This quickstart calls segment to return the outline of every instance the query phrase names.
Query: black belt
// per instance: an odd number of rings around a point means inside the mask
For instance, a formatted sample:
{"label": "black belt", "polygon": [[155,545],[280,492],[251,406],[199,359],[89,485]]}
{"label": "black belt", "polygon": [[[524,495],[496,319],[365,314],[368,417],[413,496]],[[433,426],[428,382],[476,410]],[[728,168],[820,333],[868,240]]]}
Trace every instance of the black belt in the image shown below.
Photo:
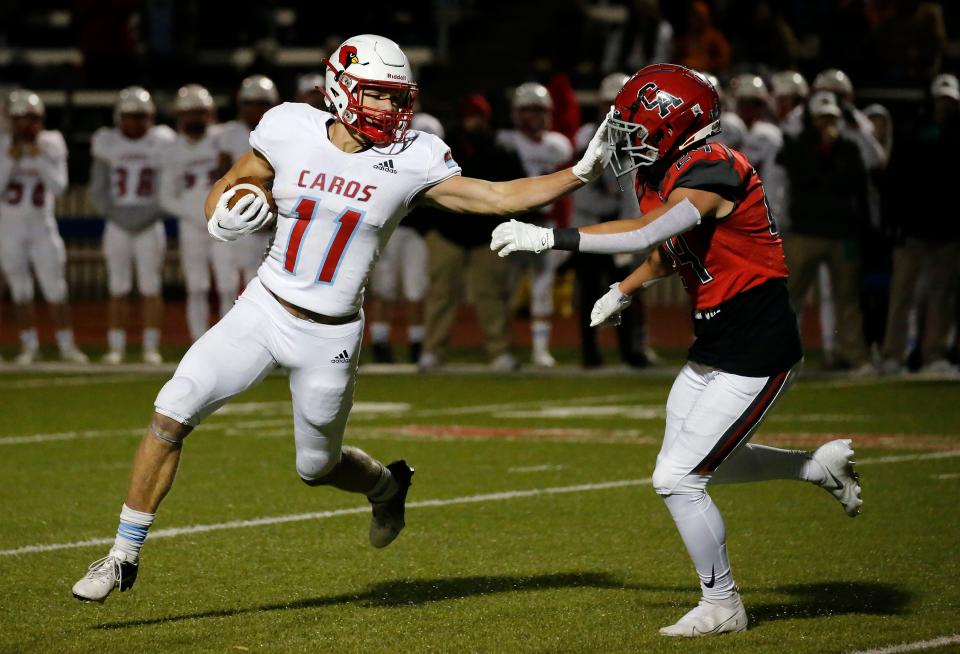
{"label": "black belt", "polygon": [[276,295],[273,291],[267,289],[270,294],[292,315],[298,318],[319,324],[335,326],[349,323],[355,321],[359,316],[359,311],[347,316],[329,316],[308,310],[293,304]]}

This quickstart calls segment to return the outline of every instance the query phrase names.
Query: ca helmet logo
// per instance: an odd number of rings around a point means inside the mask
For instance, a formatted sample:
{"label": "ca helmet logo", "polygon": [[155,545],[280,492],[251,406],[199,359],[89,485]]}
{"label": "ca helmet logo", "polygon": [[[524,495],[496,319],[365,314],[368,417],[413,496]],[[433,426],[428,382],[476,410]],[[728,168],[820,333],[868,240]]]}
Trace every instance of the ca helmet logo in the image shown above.
{"label": "ca helmet logo", "polygon": [[339,56],[339,62],[344,70],[352,64],[360,64],[356,47],[352,46],[343,46],[340,51]]}
{"label": "ca helmet logo", "polygon": [[[638,100],[647,110],[658,110],[660,118],[666,118],[674,108],[678,107],[683,104],[683,100],[658,88],[656,84],[652,82],[648,82],[639,89],[638,94]],[[652,98],[647,96],[652,94]]]}

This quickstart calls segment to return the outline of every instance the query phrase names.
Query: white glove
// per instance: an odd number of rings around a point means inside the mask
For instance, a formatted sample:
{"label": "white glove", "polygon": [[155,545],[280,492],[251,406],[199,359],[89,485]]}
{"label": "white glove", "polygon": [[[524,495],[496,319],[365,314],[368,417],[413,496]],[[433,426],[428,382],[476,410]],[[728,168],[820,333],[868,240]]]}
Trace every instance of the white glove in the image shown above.
{"label": "white glove", "polygon": [[611,156],[611,151],[607,135],[608,129],[608,122],[614,111],[613,106],[600,125],[589,143],[582,157],[572,168],[572,173],[583,182],[588,183],[600,177]]}
{"label": "white glove", "polygon": [[497,225],[493,232],[490,247],[492,251],[498,251],[499,257],[505,257],[516,251],[526,251],[539,253],[554,246],[553,230],[514,220]]}
{"label": "white glove", "polygon": [[631,296],[623,294],[619,289],[619,283],[615,283],[610,286],[610,290],[600,298],[596,302],[591,312],[591,318],[590,327],[595,327],[608,325],[612,326],[619,325],[621,321],[620,313],[631,304],[632,300]]}
{"label": "white glove", "polygon": [[222,241],[234,241],[244,235],[254,232],[268,224],[275,216],[270,210],[269,205],[260,197],[251,193],[237,201],[232,209],[227,207],[227,203],[236,193],[238,189],[230,189],[223,193],[217,203],[214,213],[207,223],[209,233],[216,239]]}

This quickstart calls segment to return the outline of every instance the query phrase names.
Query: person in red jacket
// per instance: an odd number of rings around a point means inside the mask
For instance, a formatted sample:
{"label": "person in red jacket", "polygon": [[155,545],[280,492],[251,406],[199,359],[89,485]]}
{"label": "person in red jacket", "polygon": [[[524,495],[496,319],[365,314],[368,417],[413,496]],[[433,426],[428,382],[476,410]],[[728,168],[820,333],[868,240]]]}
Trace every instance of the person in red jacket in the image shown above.
{"label": "person in red jacket", "polygon": [[667,275],[678,272],[691,299],[696,339],[668,397],[665,434],[652,479],[654,489],[664,499],[698,572],[703,597],[696,607],[659,633],[669,636],[696,636],[746,630],[748,619],[733,579],[726,549],[724,519],[706,491],[707,484],[784,479],[806,480],[829,490],[852,518],[862,505],[850,440],[834,440],[809,453],[748,444],[751,436],[791,382],[803,359],[796,318],[789,301],[782,241],[755,169],[743,154],[720,144],[706,144],[706,139],[720,132],[718,95],[713,85],[688,68],[660,63],[636,72],[619,91],[608,119],[610,163],[620,177],[637,170],[635,186],[642,214],[639,218],[607,222],[576,229],[547,229],[514,221],[497,226],[490,246],[504,256],[518,250],[539,251],[552,248],[607,254],[653,250],[652,257],[595,303],[591,325],[614,323],[634,292]]}

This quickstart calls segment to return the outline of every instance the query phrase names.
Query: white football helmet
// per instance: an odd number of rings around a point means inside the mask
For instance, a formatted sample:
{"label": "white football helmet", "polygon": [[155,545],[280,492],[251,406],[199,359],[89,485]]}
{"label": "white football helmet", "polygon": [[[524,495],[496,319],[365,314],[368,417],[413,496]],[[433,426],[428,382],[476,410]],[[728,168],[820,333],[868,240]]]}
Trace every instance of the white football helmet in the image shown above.
{"label": "white football helmet", "polygon": [[600,84],[599,91],[599,101],[604,104],[612,104],[620,90],[629,78],[629,75],[623,73],[615,72],[604,77]]}
{"label": "white football helmet", "polygon": [[178,113],[183,112],[197,110],[213,110],[215,106],[214,100],[208,90],[204,87],[198,84],[188,84],[180,88],[177,93],[174,103],[174,111]]}
{"label": "white football helmet", "polygon": [[768,103],[770,99],[770,95],[766,85],[761,77],[757,75],[747,73],[735,76],[730,82],[730,89],[736,101],[751,100]]}
{"label": "white football helmet", "polygon": [[812,87],[812,91],[831,91],[847,101],[852,101],[854,94],[854,87],[848,75],[841,70],[835,69],[828,69],[819,73],[814,80]]}
{"label": "white football helmet", "polygon": [[319,89],[322,90],[325,84],[324,76],[319,73],[309,73],[300,76],[297,80],[297,93],[299,97]]}
{"label": "white football helmet", "polygon": [[273,81],[269,78],[263,75],[253,75],[244,79],[241,84],[237,97],[239,102],[261,102],[273,105],[279,104],[279,94]]}
{"label": "white football helmet", "polygon": [[944,97],[948,97],[954,100],[960,101],[960,82],[956,76],[951,74],[941,74],[935,77],[931,85],[931,93],[934,98]]}
{"label": "white football helmet", "polygon": [[145,114],[151,118],[155,115],[156,109],[150,93],[142,87],[138,86],[131,86],[121,90],[116,101],[114,108],[114,117],[115,123],[119,125],[122,114]]}
{"label": "white football helmet", "polygon": [[546,87],[538,83],[533,82],[529,82],[517,86],[513,94],[511,106],[515,112],[517,109],[530,107],[541,108],[549,111],[553,109],[553,104],[552,99]]}
{"label": "white football helmet", "polygon": [[[324,92],[330,111],[336,114],[342,123],[376,145],[383,145],[401,141],[411,123],[414,103],[418,89],[407,57],[395,42],[379,35],[365,34],[349,38],[334,51],[330,58],[322,60],[326,68]],[[393,109],[377,109],[364,105],[363,94],[367,90],[390,94]]]}
{"label": "white football helmet", "polygon": [[7,106],[7,113],[11,118],[32,115],[41,117],[45,115],[45,108],[43,102],[35,92],[23,89],[19,89],[11,92],[8,97]]}
{"label": "white football helmet", "polygon": [[773,74],[771,77],[771,87],[774,97],[799,97],[806,98],[809,94],[809,86],[806,80],[801,73],[795,71],[785,70]]}

